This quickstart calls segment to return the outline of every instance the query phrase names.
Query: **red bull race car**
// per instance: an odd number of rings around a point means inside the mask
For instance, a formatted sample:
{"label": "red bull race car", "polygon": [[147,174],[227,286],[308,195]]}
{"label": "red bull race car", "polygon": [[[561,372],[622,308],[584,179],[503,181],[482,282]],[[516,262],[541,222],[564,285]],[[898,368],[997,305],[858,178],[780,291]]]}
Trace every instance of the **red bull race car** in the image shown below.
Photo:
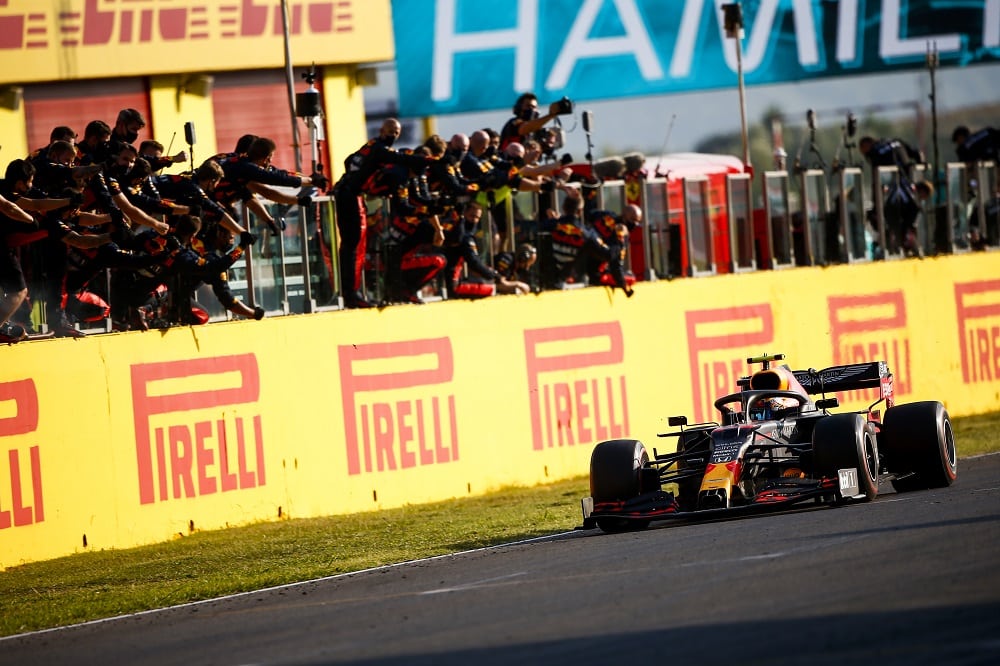
{"label": "red bull race car", "polygon": [[[951,485],[957,477],[957,455],[951,421],[943,404],[934,400],[895,405],[893,394],[893,377],[885,361],[839,365],[820,370],[795,370],[773,363],[785,359],[781,353],[748,358],[747,363],[760,369],[738,380],[738,391],[715,400],[720,422],[689,424],[684,416],[669,417],[668,424],[676,430],[658,436],[677,440],[674,452],[660,454],[654,447],[651,459],[643,443],[632,438],[599,442],[592,452],[590,467],[590,497],[582,499],[583,527],[612,532],[645,528],[652,520],[701,519],[787,508],[808,501],[833,504],[874,499],[885,481],[898,492]],[[840,403],[835,393],[874,390],[876,399],[863,411],[831,413]]]}

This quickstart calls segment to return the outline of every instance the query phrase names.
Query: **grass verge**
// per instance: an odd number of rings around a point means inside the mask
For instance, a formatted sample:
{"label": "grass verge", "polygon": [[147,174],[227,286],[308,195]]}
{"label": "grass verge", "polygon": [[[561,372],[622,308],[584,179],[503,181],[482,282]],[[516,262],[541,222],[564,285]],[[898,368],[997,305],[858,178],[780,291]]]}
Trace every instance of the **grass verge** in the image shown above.
{"label": "grass verge", "polygon": [[[0,573],[0,635],[7,635],[119,615],[416,559],[493,545],[569,530],[580,522],[579,499],[588,493],[588,479],[584,476],[534,488],[509,488],[490,495],[355,515],[265,523],[218,531],[200,532],[171,542],[130,549],[91,552],[10,568]],[[1000,451],[1000,413],[954,419],[953,425],[961,457]]]}

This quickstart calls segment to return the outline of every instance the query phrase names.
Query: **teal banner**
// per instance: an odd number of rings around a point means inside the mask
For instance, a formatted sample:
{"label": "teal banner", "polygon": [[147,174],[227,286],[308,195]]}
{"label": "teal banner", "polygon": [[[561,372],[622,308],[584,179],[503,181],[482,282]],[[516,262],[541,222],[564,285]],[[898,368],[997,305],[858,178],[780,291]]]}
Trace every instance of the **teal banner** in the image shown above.
{"label": "teal banner", "polygon": [[500,109],[509,106],[520,92],[534,91],[544,104],[565,96],[580,102],[737,86],[740,61],[746,85],[776,84],[826,77],[876,73],[925,67],[929,50],[936,51],[941,68],[1000,61],[1000,0],[759,0],[740,3],[743,39],[727,34],[721,0],[392,0],[401,116],[421,116]]}

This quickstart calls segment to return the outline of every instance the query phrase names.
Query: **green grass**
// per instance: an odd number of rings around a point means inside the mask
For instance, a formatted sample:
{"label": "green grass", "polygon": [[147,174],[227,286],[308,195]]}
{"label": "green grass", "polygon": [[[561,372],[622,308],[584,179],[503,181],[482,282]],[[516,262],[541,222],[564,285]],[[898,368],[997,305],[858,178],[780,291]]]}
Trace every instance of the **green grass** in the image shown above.
{"label": "green grass", "polygon": [[[0,636],[119,615],[425,557],[446,554],[569,530],[580,522],[579,499],[588,493],[588,479],[583,477],[532,488],[510,488],[485,496],[355,515],[273,522],[217,531],[201,532],[166,543],[132,549],[91,552],[10,568],[0,573]],[[955,419],[953,424],[961,457],[1000,450],[1000,413]]]}

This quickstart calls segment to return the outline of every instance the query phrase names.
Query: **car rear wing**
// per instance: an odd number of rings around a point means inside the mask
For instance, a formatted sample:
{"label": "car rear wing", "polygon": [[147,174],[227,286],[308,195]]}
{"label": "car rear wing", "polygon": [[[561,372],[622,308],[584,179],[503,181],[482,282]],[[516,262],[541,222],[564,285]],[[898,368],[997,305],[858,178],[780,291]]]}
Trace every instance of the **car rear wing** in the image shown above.
{"label": "car rear wing", "polygon": [[818,371],[814,369],[792,371],[796,378],[808,394],[832,393],[871,389],[879,389],[882,397],[892,402],[892,375],[885,360],[834,366]]}

